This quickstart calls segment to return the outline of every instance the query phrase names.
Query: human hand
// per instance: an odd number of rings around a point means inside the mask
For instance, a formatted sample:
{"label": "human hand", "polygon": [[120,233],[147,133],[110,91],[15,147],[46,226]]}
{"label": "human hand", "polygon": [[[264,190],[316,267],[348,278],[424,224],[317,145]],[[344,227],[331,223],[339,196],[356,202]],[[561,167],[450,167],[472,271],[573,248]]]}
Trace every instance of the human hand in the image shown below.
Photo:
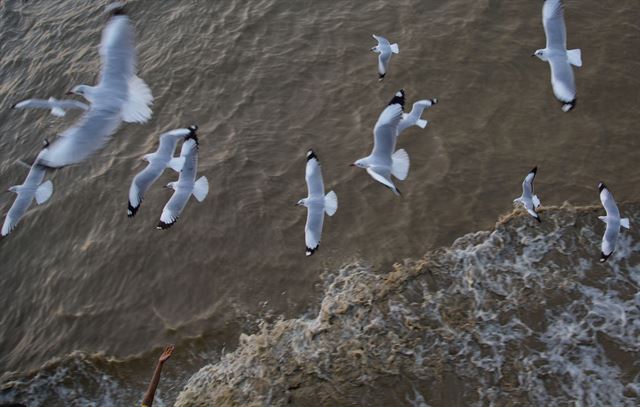
{"label": "human hand", "polygon": [[160,354],[159,361],[161,363],[163,363],[170,358],[175,348],[175,346],[174,345],[170,345],[166,347],[161,355]]}

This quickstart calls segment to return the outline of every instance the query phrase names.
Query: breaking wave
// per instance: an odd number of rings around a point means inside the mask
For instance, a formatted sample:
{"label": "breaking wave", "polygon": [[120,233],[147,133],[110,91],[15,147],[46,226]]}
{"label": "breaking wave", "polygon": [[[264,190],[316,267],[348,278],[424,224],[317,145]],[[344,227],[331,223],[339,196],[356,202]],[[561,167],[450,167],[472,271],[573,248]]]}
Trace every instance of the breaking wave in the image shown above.
{"label": "breaking wave", "polygon": [[[621,235],[616,252],[605,265],[598,263],[600,241],[604,226],[597,218],[600,207],[574,207],[567,204],[542,211],[544,222],[540,225],[518,210],[498,222],[494,230],[469,234],[455,241],[451,247],[430,252],[421,259],[394,265],[392,270],[375,270],[361,262],[324,275],[325,291],[318,311],[312,316],[261,324],[258,333],[242,335],[237,349],[193,375],[176,400],[176,406],[231,405],[403,405],[422,406],[483,405],[602,405],[637,406],[640,402],[640,242],[634,229]],[[639,221],[640,204],[620,205],[623,214]]]}

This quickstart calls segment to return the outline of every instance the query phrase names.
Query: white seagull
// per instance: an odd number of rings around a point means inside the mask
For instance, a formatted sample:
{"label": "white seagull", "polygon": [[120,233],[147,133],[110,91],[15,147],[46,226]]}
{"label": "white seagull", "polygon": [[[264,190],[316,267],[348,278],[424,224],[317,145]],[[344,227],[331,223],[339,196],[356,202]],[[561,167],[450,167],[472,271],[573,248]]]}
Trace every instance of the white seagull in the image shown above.
{"label": "white seagull", "polygon": [[428,121],[420,118],[425,109],[427,109],[434,105],[438,103],[437,97],[433,99],[420,100],[414,103],[412,109],[410,113],[403,113],[402,118],[398,126],[398,136],[406,129],[414,125],[424,129],[427,125]]}
{"label": "white seagull", "polygon": [[543,24],[547,40],[546,48],[537,50],[533,55],[544,61],[549,62],[551,69],[551,81],[554,94],[558,100],[562,102],[562,109],[565,113],[571,110],[576,106],[576,88],[573,70],[571,64],[578,67],[582,66],[581,53],[580,49],[567,50],[566,45],[566,30],[564,18],[564,8],[562,0],[545,0],[542,8]]}
{"label": "white seagull", "polygon": [[64,117],[66,114],[66,110],[76,109],[83,110],[88,110],[89,106],[79,101],[73,100],[59,100],[51,97],[48,99],[28,99],[15,104],[10,108],[15,109],[27,109],[29,108],[46,109],[50,110],[52,115],[59,117]]}
{"label": "white seagull", "polygon": [[9,191],[17,194],[17,197],[7,214],[4,223],[0,232],[0,237],[5,237],[14,229],[35,198],[37,204],[43,204],[50,198],[53,192],[53,183],[49,180],[43,182],[45,174],[46,168],[39,164],[38,157],[35,161],[30,168],[29,172],[23,184],[10,187]]}
{"label": "white seagull", "polygon": [[305,229],[306,256],[311,256],[318,249],[321,238],[324,217],[324,213],[330,216],[334,215],[338,207],[337,195],[332,191],[324,195],[324,185],[320,166],[318,158],[313,150],[309,150],[306,155],[307,161],[305,175],[308,192],[308,197],[300,200],[296,205],[307,207],[307,219]]}
{"label": "white seagull", "polygon": [[127,213],[129,218],[135,216],[141,204],[145,193],[149,188],[161,175],[167,166],[177,172],[181,171],[185,162],[185,156],[173,157],[178,140],[192,135],[196,135],[197,126],[193,125],[187,128],[177,129],[161,134],[159,138],[160,139],[159,146],[156,152],[145,155],[141,158],[149,163],[146,168],[137,174],[134,178],[129,189],[128,208]]}
{"label": "white seagull", "polygon": [[180,157],[184,158],[184,163],[177,182],[170,182],[166,187],[174,190],[173,194],[163,209],[157,229],[166,229],[172,226],[176,222],[192,194],[200,203],[204,200],[208,193],[209,187],[207,178],[203,176],[196,181],[195,179],[197,170],[198,155],[198,140],[196,134],[190,134],[186,138],[182,145]]}
{"label": "white seagull", "polygon": [[537,167],[534,167],[527,175],[524,180],[522,184],[523,193],[522,193],[521,197],[514,199],[514,203],[517,205],[522,205],[532,217],[534,217],[538,222],[542,222],[540,218],[536,211],[536,210],[541,204],[540,200],[537,195],[534,194],[534,187],[533,183],[537,172]]}
{"label": "white seagull", "polygon": [[374,34],[372,37],[378,41],[378,45],[371,48],[372,51],[379,53],[378,60],[378,68],[379,80],[382,81],[385,76],[388,69],[388,65],[390,60],[393,53],[398,54],[400,50],[397,43],[392,44],[385,38]]}
{"label": "white seagull", "polygon": [[620,218],[620,212],[611,193],[604,183],[600,182],[598,186],[600,198],[602,204],[606,212],[606,216],[598,216],[599,219],[606,223],[606,229],[602,239],[601,250],[601,255],[600,262],[605,262],[611,255],[614,252],[617,240],[621,227],[628,229],[630,228],[630,222],[628,218]]}
{"label": "white seagull", "polygon": [[398,126],[402,118],[404,102],[404,90],[399,90],[395,95],[388,105],[380,115],[374,129],[374,145],[372,153],[368,156],[356,161],[351,165],[366,169],[369,175],[377,181],[388,187],[397,195],[401,195],[400,190],[396,187],[391,179],[391,175],[401,180],[407,179],[410,164],[409,157],[406,151],[402,149],[395,151],[395,147],[398,133]]}
{"label": "white seagull", "polygon": [[148,106],[152,99],[150,91],[146,84],[136,76],[136,56],[133,29],[129,18],[124,12],[124,6],[120,3],[114,3],[106,9],[111,13],[110,20],[103,31],[100,52],[102,63],[99,83],[95,86],[79,85],[71,92],[84,96],[91,104],[90,108],[75,125],[67,130],[51,144],[41,159],[42,164],[52,168],[57,168],[81,162],[106,144],[124,119],[129,122],[142,122],[148,119],[151,112]]}

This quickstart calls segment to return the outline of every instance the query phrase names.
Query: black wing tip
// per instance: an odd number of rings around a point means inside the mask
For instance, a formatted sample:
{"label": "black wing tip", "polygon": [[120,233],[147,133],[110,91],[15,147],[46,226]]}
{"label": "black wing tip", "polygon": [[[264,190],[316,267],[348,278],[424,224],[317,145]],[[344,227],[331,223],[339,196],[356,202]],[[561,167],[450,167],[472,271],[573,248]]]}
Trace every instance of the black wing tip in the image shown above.
{"label": "black wing tip", "polygon": [[378,73],[378,77],[379,81],[383,80],[386,74],[387,73]]}
{"label": "black wing tip", "polygon": [[537,223],[542,223],[542,221],[539,215],[534,218],[539,222]]}
{"label": "black wing tip", "polygon": [[198,145],[199,147],[199,140],[196,132],[197,128],[196,126],[196,130],[192,130],[190,126],[189,130],[190,130],[189,134],[185,137],[185,141],[191,139],[195,141],[197,147]]}
{"label": "black wing tip", "polygon": [[137,207],[134,207],[130,202],[128,203],[127,216],[130,218],[134,217],[136,214],[140,206],[139,204]]}
{"label": "black wing tip", "polygon": [[198,129],[199,127],[197,125],[193,124],[191,126],[190,124],[187,128],[190,132],[191,133],[195,133]]}
{"label": "black wing tip", "polygon": [[438,104],[438,98],[432,98],[434,99],[429,99],[432,105],[434,105]]}
{"label": "black wing tip", "polygon": [[305,252],[306,256],[308,257],[312,255],[318,250],[319,246],[318,244],[315,248],[312,248],[306,247],[306,251]]}
{"label": "black wing tip", "polygon": [[577,98],[574,98],[574,99],[568,102],[562,102],[562,109],[565,113],[569,112],[574,109],[577,103]]}
{"label": "black wing tip", "polygon": [[165,230],[170,228],[176,222],[167,223],[160,221],[156,227],[157,230]]}
{"label": "black wing tip", "polygon": [[319,161],[318,157],[312,149],[309,149],[306,154],[307,161],[312,160],[310,159],[315,159],[318,161]]}
{"label": "black wing tip", "polygon": [[602,182],[601,181],[598,185],[599,192],[601,192],[605,189],[608,189],[606,185]]}
{"label": "black wing tip", "polygon": [[115,1],[106,6],[106,11],[110,16],[125,15],[126,15],[126,3],[122,1]]}
{"label": "black wing tip", "polygon": [[404,111],[405,103],[405,93],[404,89],[401,89],[395,93],[394,96],[388,104],[388,105],[399,104],[400,104]]}
{"label": "black wing tip", "polygon": [[602,263],[606,262],[609,257],[610,257],[613,252],[608,255],[606,255],[602,252],[601,251],[601,255],[600,262]]}
{"label": "black wing tip", "polygon": [[13,103],[15,104],[12,104],[10,108],[13,109],[15,109],[17,105],[17,103]]}

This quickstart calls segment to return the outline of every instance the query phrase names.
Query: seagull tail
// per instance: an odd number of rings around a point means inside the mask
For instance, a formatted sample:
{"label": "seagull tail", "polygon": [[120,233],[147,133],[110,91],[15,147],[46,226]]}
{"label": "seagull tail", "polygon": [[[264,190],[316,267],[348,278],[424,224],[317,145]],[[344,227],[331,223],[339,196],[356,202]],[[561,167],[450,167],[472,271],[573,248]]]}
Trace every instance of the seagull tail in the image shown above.
{"label": "seagull tail", "polygon": [[150,89],[146,83],[140,78],[134,75],[129,82],[129,88],[128,99],[125,103],[122,109],[122,117],[125,122],[132,123],[144,123],[148,121],[152,115],[152,111],[150,107],[153,101],[153,97]]}
{"label": "seagull tail", "polygon": [[35,193],[35,197],[37,204],[42,204],[46,202],[51,196],[53,192],[53,185],[51,181],[47,180],[38,186]]}
{"label": "seagull tail", "polygon": [[629,218],[622,218],[620,221],[620,225],[624,228],[626,229],[630,229],[630,222]]}
{"label": "seagull tail", "polygon": [[581,50],[579,49],[573,49],[567,51],[567,55],[569,63],[577,67],[582,67]]}
{"label": "seagull tail", "polygon": [[200,202],[201,202],[205,199],[207,195],[209,190],[209,186],[207,178],[204,175],[195,182],[193,193],[194,197]]}
{"label": "seagull tail", "polygon": [[324,199],[325,211],[329,216],[333,216],[336,212],[338,207],[338,201],[336,193],[333,191],[329,191],[331,192],[327,193]]}
{"label": "seagull tail", "polygon": [[398,149],[392,156],[392,167],[391,171],[392,175],[400,180],[405,180],[409,172],[410,162],[408,153],[403,149]]}
{"label": "seagull tail", "polygon": [[419,119],[418,121],[417,119],[416,125],[423,129],[427,126],[428,122],[428,121],[423,119]]}
{"label": "seagull tail", "polygon": [[398,54],[399,52],[399,47],[397,43],[395,43],[390,45],[391,50],[394,54]]}

